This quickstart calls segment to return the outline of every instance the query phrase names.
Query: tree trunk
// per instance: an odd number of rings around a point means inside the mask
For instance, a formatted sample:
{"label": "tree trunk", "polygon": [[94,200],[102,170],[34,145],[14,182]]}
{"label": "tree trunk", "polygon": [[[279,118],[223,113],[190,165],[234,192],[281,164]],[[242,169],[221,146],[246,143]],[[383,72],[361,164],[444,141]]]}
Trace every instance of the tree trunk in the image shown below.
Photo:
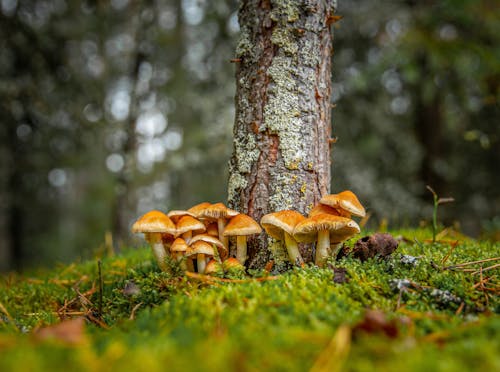
{"label": "tree trunk", "polygon": [[[321,196],[329,192],[330,176],[330,151],[329,144],[330,132],[331,57],[332,51],[331,34],[329,24],[334,11],[334,1],[307,0],[253,0],[242,1],[239,11],[241,34],[236,50],[237,68],[236,115],[234,129],[234,147],[229,169],[228,202],[230,207],[251,216],[258,222],[264,214],[281,210],[292,209],[306,214]],[[286,251],[282,244],[262,235],[249,241],[247,267],[262,268],[271,257],[279,264],[286,259]],[[302,254],[310,260],[313,252],[305,252],[302,246]]]}

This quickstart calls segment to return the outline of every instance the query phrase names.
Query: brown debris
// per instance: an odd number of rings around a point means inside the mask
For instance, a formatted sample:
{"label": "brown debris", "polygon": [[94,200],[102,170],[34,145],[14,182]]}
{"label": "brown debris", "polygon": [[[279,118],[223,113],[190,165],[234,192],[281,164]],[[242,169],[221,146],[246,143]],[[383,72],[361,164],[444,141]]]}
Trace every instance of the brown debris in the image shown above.
{"label": "brown debris", "polygon": [[82,317],[69,320],[65,320],[60,323],[41,328],[34,333],[35,339],[40,341],[49,340],[55,340],[70,345],[76,345],[85,343],[87,339],[84,331],[85,321]]}
{"label": "brown debris", "polygon": [[399,330],[397,326],[397,321],[394,319],[388,320],[385,313],[379,310],[367,310],[365,314],[363,319],[358,324],[354,326],[353,331],[353,335],[355,336],[361,333],[376,334],[383,334],[390,338],[396,338],[399,334]]}
{"label": "brown debris", "polygon": [[378,257],[384,258],[392,254],[398,246],[398,242],[391,234],[385,233],[376,233],[370,236],[366,236],[358,240],[355,244],[352,250],[350,250],[344,246],[338,257],[339,258],[349,255],[362,261],[365,261],[371,258]]}
{"label": "brown debris", "polygon": [[333,280],[333,282],[339,284],[343,284],[349,282],[349,280],[347,277],[347,271],[345,268],[341,267],[331,267],[334,273]]}

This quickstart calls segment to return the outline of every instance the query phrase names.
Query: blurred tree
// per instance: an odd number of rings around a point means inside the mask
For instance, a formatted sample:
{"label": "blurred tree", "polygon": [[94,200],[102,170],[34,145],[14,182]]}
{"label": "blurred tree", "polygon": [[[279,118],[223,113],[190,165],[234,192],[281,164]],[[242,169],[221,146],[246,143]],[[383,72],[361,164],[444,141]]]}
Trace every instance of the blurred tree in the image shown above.
{"label": "blurred tree", "polygon": [[[242,1],[239,12],[240,36],[236,51],[238,69],[237,73],[236,114],[234,133],[234,149],[230,164],[229,189],[229,204],[232,208],[248,214],[259,222],[263,214],[286,209],[293,209],[306,214],[330,188],[330,127],[331,57],[332,49],[330,25],[334,20],[334,1]],[[268,262],[271,249],[274,259],[280,259],[285,255],[280,244],[269,242],[269,249],[266,235],[262,233],[260,237],[249,241],[249,267],[261,268]]]}

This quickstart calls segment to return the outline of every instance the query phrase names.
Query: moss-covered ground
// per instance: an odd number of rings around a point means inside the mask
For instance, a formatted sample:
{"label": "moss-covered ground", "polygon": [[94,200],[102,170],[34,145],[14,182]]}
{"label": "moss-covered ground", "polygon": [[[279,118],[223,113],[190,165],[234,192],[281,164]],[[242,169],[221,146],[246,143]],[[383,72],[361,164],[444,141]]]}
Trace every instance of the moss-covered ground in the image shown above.
{"label": "moss-covered ground", "polygon": [[[500,370],[500,292],[498,260],[483,261],[500,256],[500,243],[474,241],[460,236],[447,236],[436,243],[428,242],[432,234],[424,230],[392,232],[394,236],[403,236],[398,249],[387,260],[375,259],[363,262],[347,257],[322,269],[310,266],[280,275],[263,271],[244,278],[231,275],[224,280],[184,276],[173,263],[167,274],[159,271],[148,248],[128,250],[119,255],[102,259],[100,277],[97,260],[68,265],[28,275],[7,275],[0,282],[0,371],[203,371],[257,370],[282,371],[332,371],[339,370],[368,371],[431,371]],[[456,267],[450,266],[479,260],[484,262]],[[60,321],[75,318],[84,319],[73,323]]]}

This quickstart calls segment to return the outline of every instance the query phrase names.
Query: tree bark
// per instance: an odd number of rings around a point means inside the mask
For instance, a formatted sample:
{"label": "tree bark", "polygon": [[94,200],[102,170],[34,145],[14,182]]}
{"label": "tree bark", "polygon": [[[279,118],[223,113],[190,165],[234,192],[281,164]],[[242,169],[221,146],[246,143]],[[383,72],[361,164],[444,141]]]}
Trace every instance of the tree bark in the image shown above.
{"label": "tree bark", "polygon": [[[329,192],[330,182],[330,114],[332,38],[329,25],[334,11],[335,1],[319,0],[251,0],[242,2],[239,9],[240,37],[236,51],[237,70],[236,113],[234,129],[234,147],[229,169],[228,202],[230,207],[251,216],[258,222],[264,214],[290,208],[305,214],[318,202],[321,196]],[[263,234],[248,241],[248,267],[261,269],[272,256],[276,264],[286,261],[286,250],[283,245]],[[301,252],[307,260],[311,260],[312,252],[301,246]]]}

